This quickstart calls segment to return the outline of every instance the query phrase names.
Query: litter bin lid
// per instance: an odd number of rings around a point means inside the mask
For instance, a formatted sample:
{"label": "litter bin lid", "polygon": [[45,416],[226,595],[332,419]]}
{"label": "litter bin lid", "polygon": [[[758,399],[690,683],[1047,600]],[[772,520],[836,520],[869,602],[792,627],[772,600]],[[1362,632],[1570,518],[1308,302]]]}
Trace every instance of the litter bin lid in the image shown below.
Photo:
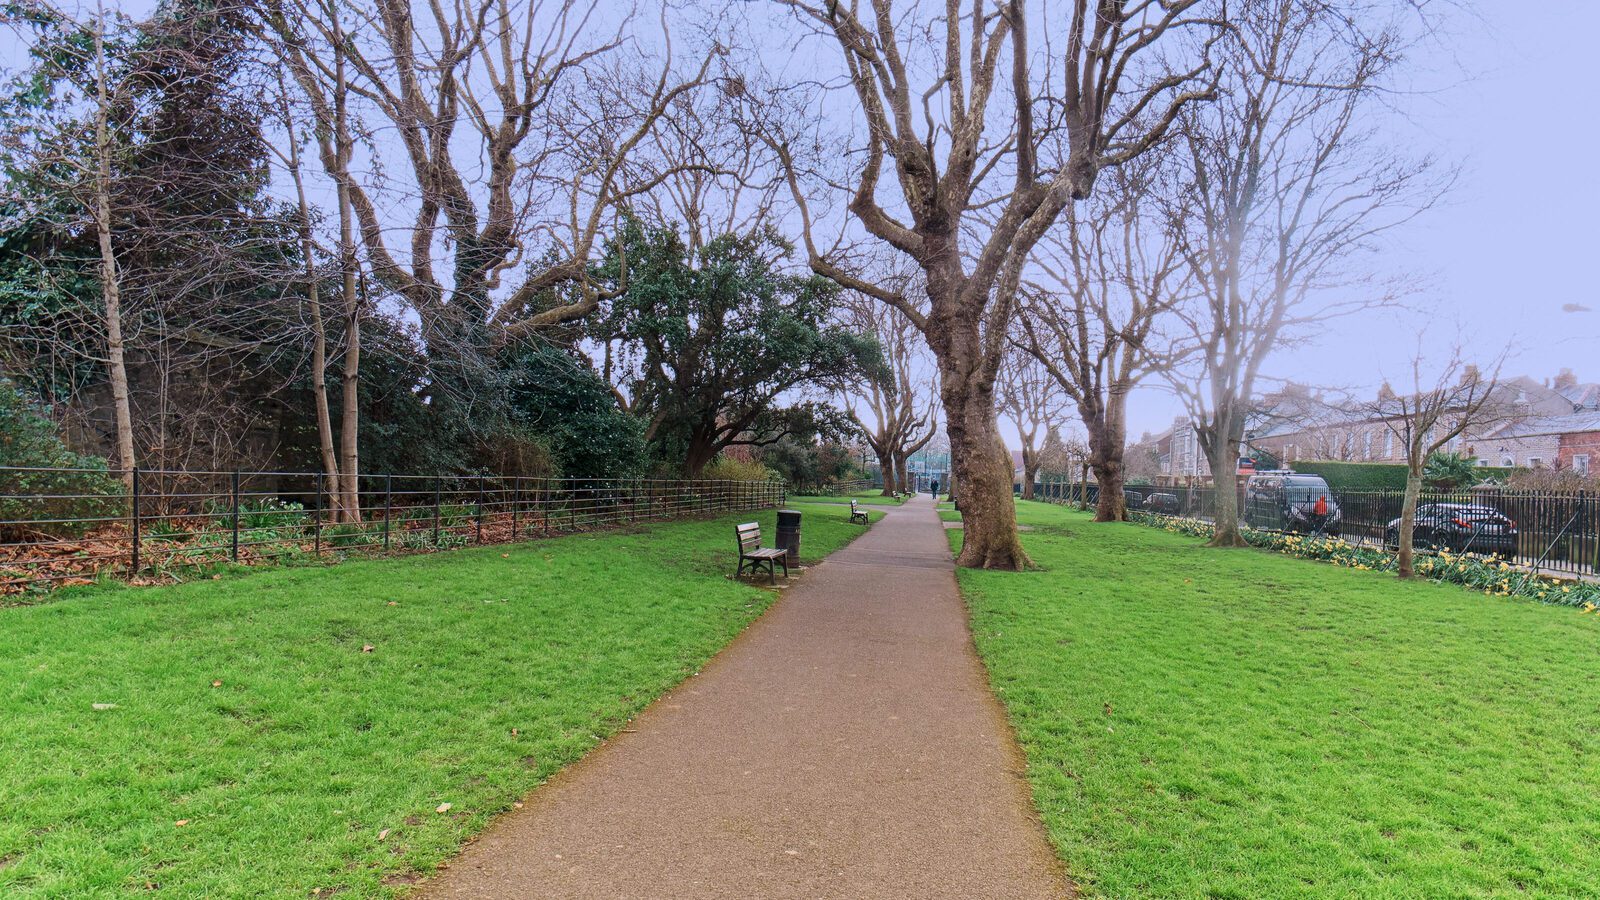
{"label": "litter bin lid", "polygon": [[802,513],[797,510],[781,509],[777,511],[777,522],[779,526],[789,525],[796,526],[800,524]]}

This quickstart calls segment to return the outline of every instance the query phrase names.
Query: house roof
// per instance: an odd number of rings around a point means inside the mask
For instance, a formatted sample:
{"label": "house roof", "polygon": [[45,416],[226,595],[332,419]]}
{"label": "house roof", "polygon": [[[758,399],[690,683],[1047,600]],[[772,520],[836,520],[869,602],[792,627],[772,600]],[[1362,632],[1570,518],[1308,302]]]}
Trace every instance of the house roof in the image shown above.
{"label": "house roof", "polygon": [[1559,394],[1581,410],[1591,410],[1600,409],[1600,384],[1593,383],[1567,385],[1556,389]]}
{"label": "house roof", "polygon": [[1556,416],[1540,416],[1509,424],[1490,433],[1487,438],[1515,438],[1595,432],[1600,432],[1600,410],[1587,410],[1582,412]]}

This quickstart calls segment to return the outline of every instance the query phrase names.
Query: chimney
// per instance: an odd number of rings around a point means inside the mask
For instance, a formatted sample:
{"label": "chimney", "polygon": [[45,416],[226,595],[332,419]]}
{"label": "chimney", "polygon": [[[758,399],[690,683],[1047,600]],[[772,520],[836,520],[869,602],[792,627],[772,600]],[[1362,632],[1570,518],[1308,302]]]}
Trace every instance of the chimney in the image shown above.
{"label": "chimney", "polygon": [[1568,368],[1562,368],[1556,377],[1554,383],[1555,390],[1561,390],[1573,388],[1577,385],[1577,378],[1572,369]]}
{"label": "chimney", "polygon": [[1377,398],[1379,402],[1386,402],[1396,400],[1396,395],[1391,385],[1386,380],[1380,387],[1378,391]]}
{"label": "chimney", "polygon": [[1459,386],[1464,387],[1475,384],[1480,381],[1481,375],[1478,365],[1468,364],[1464,369],[1460,379]]}

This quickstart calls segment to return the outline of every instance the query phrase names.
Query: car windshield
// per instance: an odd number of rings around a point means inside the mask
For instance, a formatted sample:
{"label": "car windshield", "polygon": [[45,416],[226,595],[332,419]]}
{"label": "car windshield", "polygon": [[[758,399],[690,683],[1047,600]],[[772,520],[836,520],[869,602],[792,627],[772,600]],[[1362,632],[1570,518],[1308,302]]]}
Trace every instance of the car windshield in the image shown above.
{"label": "car windshield", "polygon": [[1326,482],[1319,478],[1292,478],[1284,480],[1284,500],[1289,503],[1297,503],[1314,502],[1320,497],[1326,496],[1330,493]]}

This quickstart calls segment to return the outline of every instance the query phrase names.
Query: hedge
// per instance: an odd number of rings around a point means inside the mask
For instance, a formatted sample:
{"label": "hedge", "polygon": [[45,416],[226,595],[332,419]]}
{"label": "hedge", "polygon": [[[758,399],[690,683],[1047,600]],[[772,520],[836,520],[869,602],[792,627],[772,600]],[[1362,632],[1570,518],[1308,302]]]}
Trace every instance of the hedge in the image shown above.
{"label": "hedge", "polygon": [[[1300,461],[1291,465],[1296,472],[1320,475],[1328,482],[1330,488],[1335,491],[1383,490],[1403,490],[1405,486],[1407,467],[1402,464],[1327,461]],[[1515,470],[1501,467],[1481,467],[1477,469],[1483,478],[1503,481]]]}

